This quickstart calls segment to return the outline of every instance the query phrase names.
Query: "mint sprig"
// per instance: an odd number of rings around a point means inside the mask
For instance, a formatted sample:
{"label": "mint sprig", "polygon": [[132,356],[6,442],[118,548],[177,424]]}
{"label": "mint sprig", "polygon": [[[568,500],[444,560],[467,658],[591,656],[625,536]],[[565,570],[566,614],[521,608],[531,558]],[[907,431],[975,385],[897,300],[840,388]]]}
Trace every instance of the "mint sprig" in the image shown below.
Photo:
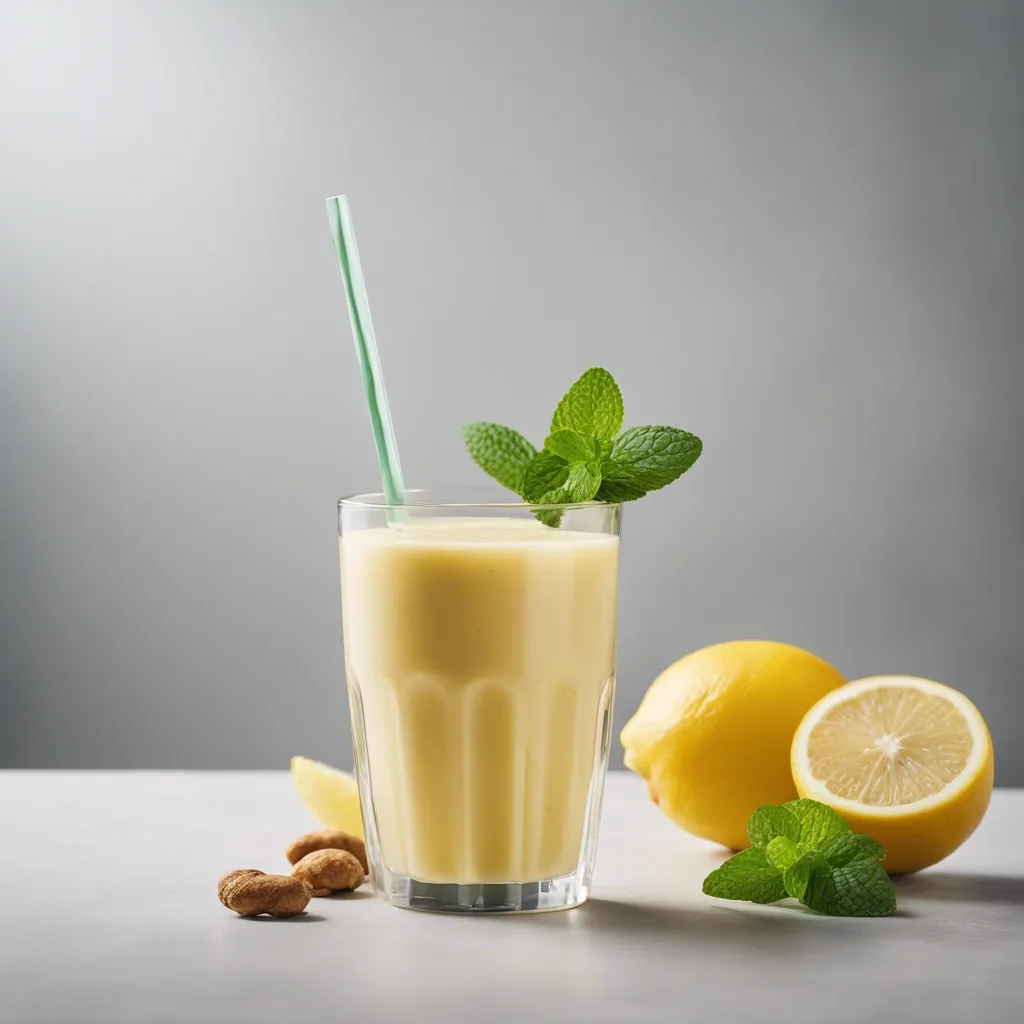
{"label": "mint sprig", "polygon": [[[592,501],[621,502],[637,499],[676,480],[694,464],[702,450],[702,441],[691,433],[668,426],[640,426],[621,431],[624,414],[622,395],[611,373],[601,368],[590,368],[573,385],[558,404],[543,448],[539,451],[514,429],[493,423],[476,421],[463,429],[468,452],[482,469],[503,485],[533,504],[560,504]],[[556,527],[561,519],[559,510],[538,511],[540,520]]]}
{"label": "mint sprig", "polygon": [[865,835],[854,833],[836,811],[814,800],[802,799],[779,806],[765,806],[752,813],[746,830],[752,847],[735,855],[706,877],[702,889],[705,894],[719,898],[769,903],[791,896],[815,911],[834,916],[886,916],[897,910],[893,885],[878,861],[885,855],[882,846]]}

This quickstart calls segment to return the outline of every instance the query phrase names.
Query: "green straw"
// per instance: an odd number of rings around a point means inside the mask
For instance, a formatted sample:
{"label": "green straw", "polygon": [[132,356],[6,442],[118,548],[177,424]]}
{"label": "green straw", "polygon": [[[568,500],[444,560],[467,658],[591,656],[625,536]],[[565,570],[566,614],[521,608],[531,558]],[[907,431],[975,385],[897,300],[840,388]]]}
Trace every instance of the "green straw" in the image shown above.
{"label": "green straw", "polygon": [[341,194],[326,200],[341,275],[344,283],[353,334],[382,477],[384,495],[389,505],[400,505],[405,503],[405,491],[396,440],[388,404],[383,374],[371,318],[368,297],[359,259],[356,239],[347,197]]}

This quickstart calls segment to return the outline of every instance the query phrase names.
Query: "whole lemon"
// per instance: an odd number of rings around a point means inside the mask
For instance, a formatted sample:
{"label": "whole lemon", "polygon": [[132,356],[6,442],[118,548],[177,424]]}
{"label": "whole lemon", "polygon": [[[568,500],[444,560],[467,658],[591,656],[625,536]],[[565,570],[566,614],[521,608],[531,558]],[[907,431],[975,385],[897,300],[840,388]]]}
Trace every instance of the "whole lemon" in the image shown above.
{"label": "whole lemon", "polygon": [[771,641],[735,641],[702,648],[675,662],[656,679],[621,734],[626,766],[647,780],[650,797],[663,812],[685,830],[737,850],[747,847],[747,818],[758,807],[798,798],[790,770],[790,750],[796,728],[808,710],[825,694],[846,682],[843,676],[825,661],[795,646]]}

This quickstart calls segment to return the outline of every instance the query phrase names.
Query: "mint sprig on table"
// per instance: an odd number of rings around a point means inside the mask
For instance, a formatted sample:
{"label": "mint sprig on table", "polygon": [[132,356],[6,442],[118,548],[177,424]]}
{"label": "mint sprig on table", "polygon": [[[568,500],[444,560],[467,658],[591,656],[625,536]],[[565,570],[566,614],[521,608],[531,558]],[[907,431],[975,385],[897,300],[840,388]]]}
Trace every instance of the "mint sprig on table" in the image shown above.
{"label": "mint sprig on table", "polygon": [[765,806],[752,813],[746,829],[752,847],[735,855],[706,877],[701,891],[717,898],[769,903],[791,896],[815,911],[834,916],[874,917],[890,915],[897,909],[893,885],[878,861],[885,855],[882,846],[865,835],[854,833],[838,813],[817,801],[802,799],[779,806]]}
{"label": "mint sprig on table", "polygon": [[[470,456],[494,479],[532,504],[551,505],[592,501],[621,502],[637,499],[676,480],[692,466],[702,452],[702,441],[690,432],[667,426],[641,426],[622,431],[624,408],[621,393],[611,373],[601,368],[589,368],[572,386],[557,406],[543,448],[539,451],[515,429],[496,423],[474,422],[463,429]],[[537,517],[554,526],[560,521],[560,514],[539,513]]]}

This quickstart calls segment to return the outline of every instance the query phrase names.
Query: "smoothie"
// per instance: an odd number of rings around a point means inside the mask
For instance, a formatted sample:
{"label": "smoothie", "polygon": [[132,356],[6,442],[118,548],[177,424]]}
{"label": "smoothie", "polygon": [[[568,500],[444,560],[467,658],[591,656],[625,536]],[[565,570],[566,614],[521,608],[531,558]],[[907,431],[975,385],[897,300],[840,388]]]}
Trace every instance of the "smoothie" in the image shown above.
{"label": "smoothie", "polygon": [[468,884],[536,881],[568,875],[578,867],[595,763],[610,716],[614,685],[618,537],[550,528],[531,520],[506,518],[420,519],[346,534],[341,541],[342,584],[347,670],[356,744],[364,749],[382,858],[389,871],[427,882]]}

